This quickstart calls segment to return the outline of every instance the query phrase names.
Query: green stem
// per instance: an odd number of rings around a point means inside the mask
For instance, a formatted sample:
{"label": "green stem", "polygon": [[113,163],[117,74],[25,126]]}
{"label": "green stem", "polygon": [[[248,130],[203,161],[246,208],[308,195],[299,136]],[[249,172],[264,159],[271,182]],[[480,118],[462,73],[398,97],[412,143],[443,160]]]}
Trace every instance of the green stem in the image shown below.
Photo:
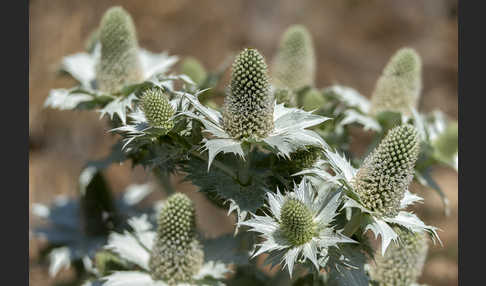
{"label": "green stem", "polygon": [[361,224],[361,217],[362,219],[361,211],[358,210],[352,217],[350,221],[345,225],[343,232],[343,234],[349,237],[353,237],[352,236],[359,228]]}

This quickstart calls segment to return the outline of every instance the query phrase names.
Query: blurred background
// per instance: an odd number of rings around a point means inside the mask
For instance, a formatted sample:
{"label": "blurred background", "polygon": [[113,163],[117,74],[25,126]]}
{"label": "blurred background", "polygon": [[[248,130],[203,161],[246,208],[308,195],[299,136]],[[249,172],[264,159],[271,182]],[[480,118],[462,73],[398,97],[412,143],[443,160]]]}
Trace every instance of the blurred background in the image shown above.
{"label": "blurred background", "polygon": [[[114,5],[121,5],[132,15],[137,28],[140,46],[154,52],[168,50],[170,54],[196,57],[210,70],[216,69],[229,56],[245,47],[254,47],[261,51],[269,62],[275,53],[280,36],[289,25],[298,23],[306,26],[313,36],[318,64],[316,86],[320,88],[336,83],[353,87],[369,97],[381,70],[394,51],[403,46],[410,46],[416,49],[423,59],[423,91],[420,106],[421,113],[439,108],[455,120],[458,115],[457,73],[458,59],[457,0],[400,0],[282,1],[234,0],[230,1],[207,0],[203,1],[175,0],[116,1],[94,0],[75,1],[60,0],[30,0],[29,102],[29,186],[30,212],[32,203],[50,203],[57,194],[75,196],[79,173],[86,162],[107,155],[116,138],[107,134],[108,126],[93,112],[47,110],[42,107],[50,89],[73,87],[77,82],[67,77],[60,77],[56,72],[63,56],[83,51],[86,39],[97,26],[105,10]],[[445,217],[439,196],[433,191],[413,185],[413,190],[425,197],[425,207],[417,208],[416,212],[428,224],[439,227],[444,247],[432,245],[421,282],[431,285],[458,285],[457,209],[458,181],[457,173],[451,169],[439,167],[433,172],[433,176],[450,200],[452,211],[450,217]],[[210,236],[232,232],[233,219],[226,216],[224,211],[215,208],[188,183],[178,183],[181,178],[174,178],[179,190],[196,200],[199,227]],[[71,271],[62,271],[55,280],[47,276],[47,263],[39,259],[39,251],[44,246],[43,242],[34,239],[29,242],[30,264],[30,285],[42,286],[70,279]],[[112,189],[120,191],[129,184],[150,181],[150,176],[141,169],[126,164],[109,168],[106,174]],[[352,144],[358,154],[366,142],[358,135]],[[157,192],[149,200],[163,198],[162,192]],[[30,215],[30,227],[39,222]]]}

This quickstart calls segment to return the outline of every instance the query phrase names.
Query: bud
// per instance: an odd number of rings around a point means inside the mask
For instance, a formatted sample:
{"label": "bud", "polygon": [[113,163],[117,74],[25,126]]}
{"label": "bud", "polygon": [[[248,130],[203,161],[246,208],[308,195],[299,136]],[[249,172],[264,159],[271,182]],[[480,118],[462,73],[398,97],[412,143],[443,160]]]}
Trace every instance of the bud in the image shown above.
{"label": "bud", "polygon": [[174,110],[167,97],[160,88],[153,88],[145,91],[144,92],[141,98],[141,107],[150,125],[150,126],[163,129],[167,131],[171,130],[174,126],[172,118],[174,114]]}
{"label": "bud", "polygon": [[314,85],[316,67],[315,66],[315,54],[311,35],[305,27],[301,25],[293,25],[287,29],[283,35],[272,66],[272,75],[275,87],[287,87],[293,90],[297,90],[303,87]]}
{"label": "bud", "polygon": [[421,275],[426,258],[428,249],[428,242],[426,233],[414,233],[397,227],[393,227],[399,236],[399,245],[395,244],[391,244],[387,249],[384,256],[379,256],[375,258],[376,265],[370,269],[370,275],[371,279],[377,282],[379,286],[394,285],[413,285]]}
{"label": "bud", "polygon": [[370,113],[376,115],[382,111],[400,112],[407,115],[411,115],[411,108],[417,108],[418,102],[422,86],[421,76],[422,68],[421,58],[414,49],[408,48],[402,48],[394,54],[385,67],[382,74],[376,84],[374,92],[371,98],[371,108]]}
{"label": "bud", "polygon": [[269,91],[269,85],[267,71],[267,66],[263,57],[256,49],[244,49],[236,58],[232,67],[232,71],[231,88],[225,99],[223,110],[223,125],[226,132],[232,137],[236,139],[257,139],[266,137],[273,129],[273,119],[274,97]]}
{"label": "bud", "polygon": [[138,45],[135,27],[131,17],[122,7],[111,7],[104,15],[101,21],[99,32],[99,40],[101,44],[101,57],[96,69],[96,77],[98,86],[100,90],[112,93],[118,92],[125,85],[135,83],[142,80],[142,69],[140,60],[138,56]]}
{"label": "bud", "polygon": [[399,211],[400,202],[403,198],[413,177],[415,163],[418,157],[420,140],[417,130],[412,125],[406,124],[391,129],[375,150],[364,160],[363,164],[358,171],[353,181],[353,185],[363,204],[368,209],[386,217],[393,217],[397,215]]}
{"label": "bud", "polygon": [[157,234],[150,258],[149,265],[153,280],[162,280],[172,285],[179,283],[191,282],[194,275],[198,273],[204,261],[204,255],[202,246],[196,238],[196,220],[194,204],[185,194],[177,193],[170,196],[167,200],[159,216]]}
{"label": "bud", "polygon": [[199,61],[195,58],[191,57],[188,57],[184,59],[184,60],[181,64],[181,71],[184,75],[185,74],[191,78],[198,86],[202,84],[205,80],[207,76],[207,73],[205,69]]}
{"label": "bud", "polygon": [[436,149],[439,154],[445,158],[451,158],[457,153],[458,149],[458,125],[457,121],[453,122],[450,122],[447,126],[445,130],[431,143]]}
{"label": "bud", "polygon": [[316,226],[313,221],[313,216],[311,212],[305,204],[299,200],[294,198],[288,198],[286,202],[282,205],[281,214],[281,227],[284,235],[291,244],[295,246],[301,245],[311,240],[315,236],[317,231]]}
{"label": "bud", "polygon": [[323,107],[326,102],[326,100],[322,94],[322,93],[315,89],[311,89],[305,93],[302,97],[301,102],[302,100],[302,106],[305,111],[310,111],[318,109],[322,107]]}
{"label": "bud", "polygon": [[306,169],[312,168],[315,163],[321,158],[322,151],[320,148],[313,146],[308,146],[307,148],[303,148],[296,151],[290,154],[290,160],[285,160],[282,166],[286,169],[290,170],[291,173],[295,173],[300,171]]}

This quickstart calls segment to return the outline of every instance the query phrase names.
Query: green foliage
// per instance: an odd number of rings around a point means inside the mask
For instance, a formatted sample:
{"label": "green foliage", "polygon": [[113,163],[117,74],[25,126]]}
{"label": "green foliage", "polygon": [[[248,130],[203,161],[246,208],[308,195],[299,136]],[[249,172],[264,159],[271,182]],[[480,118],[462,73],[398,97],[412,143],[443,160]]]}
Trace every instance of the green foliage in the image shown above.
{"label": "green foliage", "polygon": [[96,68],[96,78],[99,89],[111,93],[117,93],[126,85],[135,83],[142,80],[142,74],[141,63],[138,54],[138,44],[135,26],[131,17],[122,7],[113,7],[106,11],[102,19],[99,30],[99,40],[101,44],[101,58]]}
{"label": "green foliage", "polygon": [[236,58],[233,64],[230,90],[225,99],[225,103],[223,107],[223,123],[225,131],[231,136],[236,139],[262,138],[267,136],[273,130],[273,96],[269,90],[269,83],[267,71],[267,66],[263,57],[256,49],[244,49]]}

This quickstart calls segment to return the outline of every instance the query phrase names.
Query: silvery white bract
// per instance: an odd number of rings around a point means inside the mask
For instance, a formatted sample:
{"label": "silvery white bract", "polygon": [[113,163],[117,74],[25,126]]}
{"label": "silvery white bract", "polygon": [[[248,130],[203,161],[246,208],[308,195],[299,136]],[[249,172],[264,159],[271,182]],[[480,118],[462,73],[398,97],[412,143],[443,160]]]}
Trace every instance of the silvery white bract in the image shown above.
{"label": "silvery white bract", "polygon": [[[323,259],[327,256],[330,247],[338,247],[338,243],[355,243],[357,242],[341,234],[340,231],[336,231],[331,224],[337,214],[337,209],[342,201],[341,192],[331,191],[328,189],[322,189],[318,192],[307,182],[307,178],[303,178],[300,184],[294,186],[294,191],[283,195],[277,188],[277,193],[267,192],[267,206],[270,212],[268,215],[261,216],[253,214],[251,219],[239,223],[240,225],[250,227],[250,231],[257,232],[264,240],[254,252],[253,257],[257,256],[263,253],[269,253],[267,260],[273,265],[283,262],[292,277],[293,266],[297,262],[304,262],[309,259],[318,271],[319,269],[318,260]],[[312,221],[316,229],[315,235],[308,241],[299,245],[295,245],[285,236],[281,217],[282,211],[282,207],[288,199],[295,199],[302,203],[311,213]]]}
{"label": "silvery white bract", "polygon": [[[153,230],[153,226],[148,222],[146,214],[139,217],[131,218],[128,222],[132,228],[133,232],[124,231],[124,234],[114,233],[110,234],[107,245],[105,247],[118,255],[123,259],[137,266],[138,270],[126,271],[117,271],[100,279],[104,281],[103,285],[110,286],[167,286],[168,284],[163,281],[154,281],[151,276],[149,266],[150,252],[153,247],[154,240],[157,233]],[[180,283],[176,285],[183,286],[197,285],[204,286],[219,286],[224,285],[221,281],[230,270],[222,263],[218,261],[206,261],[198,273],[193,278],[195,284]]]}
{"label": "silvery white bract", "polygon": [[[309,145],[318,146],[327,149],[327,145],[323,140],[316,132],[305,129],[326,122],[329,118],[313,114],[297,108],[288,108],[281,104],[275,104],[273,113],[274,129],[267,137],[262,140],[270,149],[278,155],[289,158],[290,153],[296,151],[300,148]],[[217,154],[221,152],[226,153],[233,153],[244,158],[245,156],[242,146],[243,141],[233,139],[224,129],[222,123],[222,116],[220,112],[205,106],[199,102],[197,96],[202,92],[198,92],[195,96],[187,93],[183,94],[192,104],[198,112],[187,111],[183,114],[200,121],[206,127],[205,131],[211,135],[211,139],[204,139],[204,148],[209,151],[208,170]]]}
{"label": "silvery white bract", "polygon": [[[92,53],[78,53],[64,58],[61,65],[61,70],[68,73],[79,82],[79,86],[69,89],[55,89],[50,91],[49,95],[44,104],[45,107],[50,107],[62,110],[66,110],[78,108],[93,108],[102,105],[106,105],[100,111],[102,115],[107,114],[111,117],[116,113],[125,124],[126,119],[126,108],[129,108],[134,96],[130,91],[140,83],[128,86],[128,94],[125,94],[122,89],[123,96],[117,96],[98,90],[96,86],[96,80],[95,67],[100,59],[101,45],[97,45]],[[139,49],[139,56],[143,72],[143,81],[153,81],[159,76],[167,72],[169,68],[177,62],[178,58],[175,56],[169,56],[167,52],[156,54],[143,49]]]}
{"label": "silvery white bract", "polygon": [[[167,134],[167,130],[162,130],[162,129],[150,126],[150,125],[144,113],[138,105],[134,110],[127,115],[129,119],[131,119],[130,123],[110,130],[110,132],[118,133],[122,136],[123,140],[123,144],[122,149],[126,149],[126,151],[129,151],[129,144],[136,140],[147,140],[149,141],[158,136]],[[189,105],[187,99],[180,97],[175,98],[169,101],[169,102],[173,109],[177,112],[182,112],[188,109]],[[173,116],[171,120],[174,120],[175,116]]]}
{"label": "silvery white bract", "polygon": [[379,132],[383,129],[374,117],[369,115],[371,102],[367,98],[354,89],[349,87],[337,85],[333,85],[333,86],[326,88],[324,92],[326,94],[330,94],[343,103],[345,108],[341,107],[336,111],[344,114],[344,118],[339,122],[339,126],[343,126],[354,123],[362,125],[364,130],[371,130]]}
{"label": "silvery white bract", "polygon": [[[326,182],[331,182],[343,189],[345,194],[344,199],[345,203],[343,208],[357,208],[367,216],[363,225],[365,230],[371,230],[375,235],[375,237],[381,236],[381,251],[384,254],[391,241],[395,241],[399,238],[390,225],[397,224],[406,228],[414,232],[426,231],[430,233],[434,240],[441,242],[437,234],[437,227],[429,226],[423,222],[413,213],[404,211],[405,208],[417,202],[421,202],[423,199],[417,195],[411,193],[407,190],[400,204],[401,211],[394,217],[383,217],[366,208],[361,202],[358,194],[353,189],[351,182],[358,170],[354,168],[345,157],[336,152],[325,150],[327,160],[322,160],[320,167],[304,170],[294,175],[313,175]],[[328,166],[336,175],[332,175],[327,170]]]}
{"label": "silvery white bract", "polygon": [[[47,226],[34,229],[34,234],[41,238],[45,239],[49,244],[58,246],[49,253],[49,275],[54,276],[63,268],[69,268],[72,261],[82,260],[85,268],[89,268],[89,258],[106,243],[107,236],[94,236],[86,234],[83,230],[81,222],[82,218],[80,200],[78,199],[71,199],[64,196],[60,196],[54,199],[53,205],[49,206],[37,203],[33,204],[33,214],[45,220],[48,224]],[[153,191],[153,187],[147,183],[140,185],[129,185],[122,196],[115,200],[115,207],[117,211],[127,217],[141,213],[134,206]],[[84,177],[80,175],[80,187],[89,175],[86,171]]]}

